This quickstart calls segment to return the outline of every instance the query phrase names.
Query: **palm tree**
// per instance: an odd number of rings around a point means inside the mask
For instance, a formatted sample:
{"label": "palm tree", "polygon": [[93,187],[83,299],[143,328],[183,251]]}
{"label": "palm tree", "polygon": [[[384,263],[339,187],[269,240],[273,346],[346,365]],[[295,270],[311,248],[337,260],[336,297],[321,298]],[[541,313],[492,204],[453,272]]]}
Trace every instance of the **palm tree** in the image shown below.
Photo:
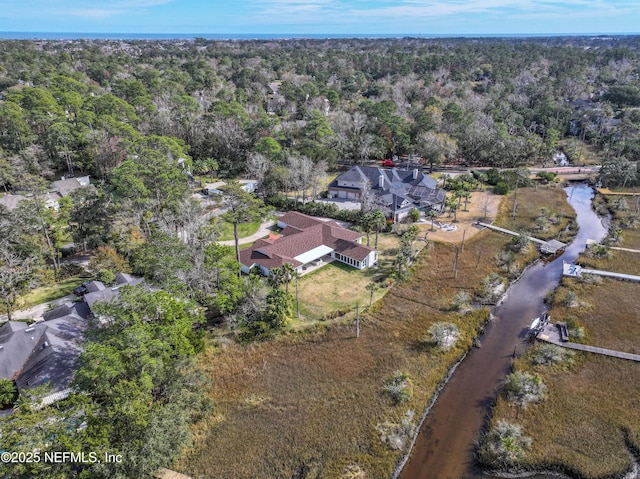
{"label": "palm tree", "polygon": [[385,227],[386,223],[386,218],[383,211],[378,209],[371,212],[372,220],[372,225],[375,231],[376,236],[375,237],[375,244],[374,249],[378,250],[378,235],[380,231]]}
{"label": "palm tree", "polygon": [[377,289],[378,285],[374,282],[370,282],[372,283],[367,284],[366,288],[370,293],[370,300],[369,307],[371,307],[374,293]]}
{"label": "palm tree", "polygon": [[284,263],[281,268],[283,277],[283,282],[285,285],[285,290],[288,295],[288,291],[289,283],[299,274],[292,265],[288,263]]}
{"label": "palm tree", "polygon": [[0,379],[0,407],[8,406],[12,404],[16,398],[17,390],[13,381],[9,379]]}
{"label": "palm tree", "polygon": [[435,218],[439,216],[439,212],[437,210],[433,209],[429,209],[426,214],[427,214],[427,216],[431,221],[431,231],[434,231],[434,222]]}
{"label": "palm tree", "polygon": [[282,268],[278,267],[270,268],[268,281],[272,287],[277,288],[284,283],[284,272]]}
{"label": "palm tree", "polygon": [[457,203],[456,198],[452,196],[448,196],[445,201],[445,207],[449,209],[448,216],[446,217],[450,218],[452,214],[453,210],[453,207],[456,206],[457,208]]}
{"label": "palm tree", "polygon": [[471,192],[467,189],[463,190],[463,195],[465,202],[465,206],[464,211],[468,211],[468,204],[470,200],[471,196]]}

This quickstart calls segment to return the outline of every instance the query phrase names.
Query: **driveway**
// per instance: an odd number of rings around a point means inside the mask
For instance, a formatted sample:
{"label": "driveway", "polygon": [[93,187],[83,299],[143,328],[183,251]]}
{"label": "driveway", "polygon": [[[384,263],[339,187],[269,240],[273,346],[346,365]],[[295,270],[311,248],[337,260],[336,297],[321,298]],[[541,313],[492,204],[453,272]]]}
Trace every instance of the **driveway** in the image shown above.
{"label": "driveway", "polygon": [[13,311],[12,316],[13,320],[31,318],[37,321],[42,321],[42,315],[53,307],[76,300],[78,298],[74,293],[66,296],[59,298],[49,302],[39,304],[29,309],[18,311]]}
{"label": "driveway", "polygon": [[[272,232],[270,228],[275,225],[275,221],[271,220],[265,222],[261,224],[256,233],[250,236],[239,238],[239,244],[243,244],[252,243],[258,240],[267,236]],[[233,240],[219,241],[220,244],[230,246],[235,246],[235,241]]]}

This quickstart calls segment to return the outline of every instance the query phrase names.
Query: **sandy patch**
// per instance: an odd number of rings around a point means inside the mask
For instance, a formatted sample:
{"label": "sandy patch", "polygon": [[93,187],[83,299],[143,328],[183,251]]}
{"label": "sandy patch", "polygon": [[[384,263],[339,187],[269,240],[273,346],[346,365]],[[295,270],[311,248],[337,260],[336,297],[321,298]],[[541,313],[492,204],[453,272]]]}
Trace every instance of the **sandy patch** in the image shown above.
{"label": "sandy patch", "polygon": [[[436,241],[449,242],[461,242],[464,234],[465,240],[470,239],[482,230],[472,225],[477,221],[484,216],[486,210],[486,222],[490,223],[494,221],[500,209],[500,205],[505,196],[496,195],[491,192],[485,191],[483,192],[473,192],[466,211],[459,209],[457,213],[457,222],[453,222],[453,217],[446,213],[435,219],[435,222],[449,223],[457,226],[458,230],[449,232],[440,230],[436,225],[435,231],[431,231],[431,222],[421,223],[418,224],[421,232],[427,232],[427,239]],[[464,200],[462,205],[464,209]]]}

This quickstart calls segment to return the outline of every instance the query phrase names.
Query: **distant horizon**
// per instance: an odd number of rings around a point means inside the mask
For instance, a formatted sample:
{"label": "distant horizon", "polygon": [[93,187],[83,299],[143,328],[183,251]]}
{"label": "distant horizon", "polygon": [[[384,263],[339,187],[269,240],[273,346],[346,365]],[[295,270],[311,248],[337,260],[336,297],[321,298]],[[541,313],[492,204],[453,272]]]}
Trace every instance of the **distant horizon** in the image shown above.
{"label": "distant horizon", "polygon": [[542,2],[531,0],[246,0],[203,2],[199,0],[18,0],[4,0],[0,16],[0,31],[9,32],[14,36],[34,33],[48,36],[54,34],[78,37],[100,35],[127,37],[144,35],[182,38],[186,35],[244,38],[265,35],[272,38],[313,37],[329,38],[360,37],[397,37],[406,36],[429,37],[443,36],[464,37],[481,37],[621,35],[637,31],[640,14],[640,2],[625,0],[549,0]]}
{"label": "distant horizon", "polygon": [[556,38],[579,37],[625,37],[640,36],[640,32],[589,32],[577,33],[573,32],[561,33],[409,33],[267,33],[232,33],[164,32],[106,32],[58,31],[0,31],[0,40],[81,40],[85,39],[98,40],[102,39],[125,40],[169,40],[174,39],[179,40],[203,38],[209,40],[291,39],[351,39],[420,38],[426,39],[448,38]]}

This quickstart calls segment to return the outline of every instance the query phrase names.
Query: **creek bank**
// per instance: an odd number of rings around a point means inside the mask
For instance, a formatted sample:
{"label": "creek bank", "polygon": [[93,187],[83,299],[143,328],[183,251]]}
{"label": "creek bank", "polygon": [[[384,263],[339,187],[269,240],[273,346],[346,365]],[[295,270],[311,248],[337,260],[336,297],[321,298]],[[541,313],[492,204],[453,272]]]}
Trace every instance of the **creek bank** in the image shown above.
{"label": "creek bank", "polygon": [[573,261],[584,248],[587,238],[600,238],[605,231],[591,207],[592,190],[585,185],[564,189],[576,214],[577,223],[580,227],[575,238],[562,254],[549,262],[537,261],[527,267],[511,285],[499,304],[494,309],[495,319],[488,326],[483,339],[483,347],[472,350],[458,367],[429,413],[418,434],[414,449],[400,476],[404,479],[421,479],[427,477],[475,478],[486,477],[476,464],[474,453],[478,434],[482,429],[504,377],[510,372],[514,348],[521,344],[528,329],[531,318],[538,316],[545,310],[544,300],[549,291],[555,288],[561,277],[563,260]]}

